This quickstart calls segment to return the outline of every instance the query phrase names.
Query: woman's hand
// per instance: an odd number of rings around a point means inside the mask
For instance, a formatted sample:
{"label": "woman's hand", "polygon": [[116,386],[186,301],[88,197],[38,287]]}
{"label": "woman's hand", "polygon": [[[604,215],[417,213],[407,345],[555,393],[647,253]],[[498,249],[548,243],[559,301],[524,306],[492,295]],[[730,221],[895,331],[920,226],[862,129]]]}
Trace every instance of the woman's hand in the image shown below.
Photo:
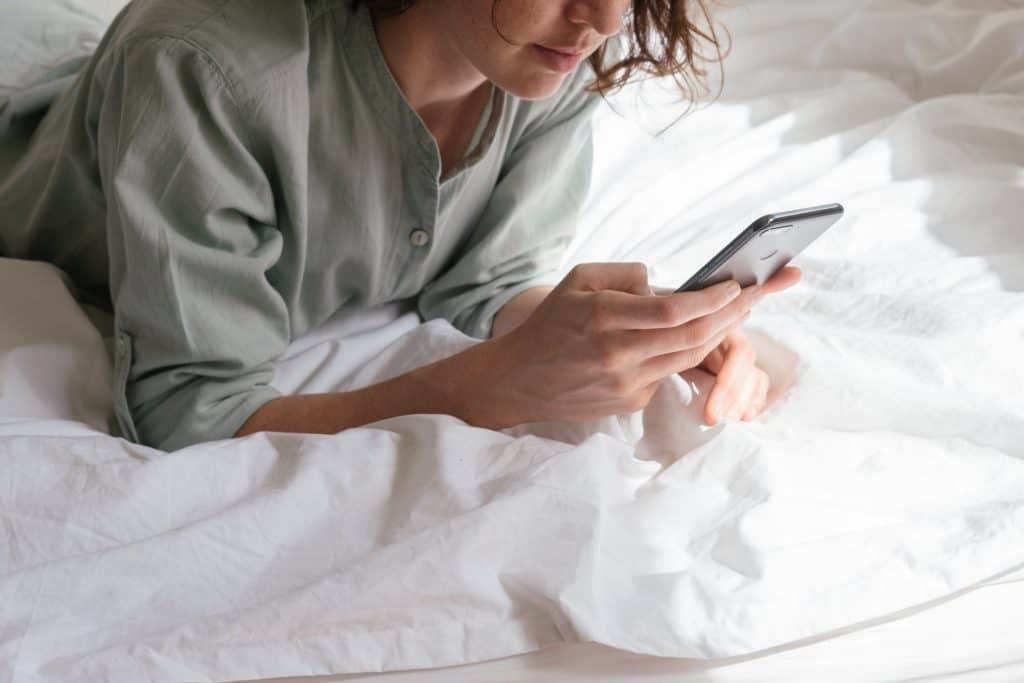
{"label": "woman's hand", "polygon": [[[725,338],[722,343],[707,356],[699,367],[715,376],[715,383],[705,404],[704,419],[707,424],[714,425],[721,421],[750,420],[761,414],[766,406],[768,393],[771,386],[770,378],[756,363],[756,352],[741,329],[736,329]],[[778,292],[793,286],[800,280],[801,272],[796,267],[787,267],[767,282],[762,290],[764,294]]]}
{"label": "woman's hand", "polygon": [[541,419],[579,421],[640,410],[646,406],[664,377],[698,366],[742,322],[760,293],[761,287],[742,289],[732,280],[695,292],[657,296],[648,284],[646,267],[640,263],[592,263],[576,266],[519,326],[505,334],[478,345],[476,353],[458,360],[473,385],[459,411],[476,424],[496,429]]}
{"label": "woman's hand", "polygon": [[734,330],[716,349],[712,351],[699,367],[715,376],[715,383],[705,404],[704,419],[707,424],[714,425],[722,421],[751,420],[758,416],[765,408],[771,383],[768,375],[756,365],[756,352],[742,331]]}

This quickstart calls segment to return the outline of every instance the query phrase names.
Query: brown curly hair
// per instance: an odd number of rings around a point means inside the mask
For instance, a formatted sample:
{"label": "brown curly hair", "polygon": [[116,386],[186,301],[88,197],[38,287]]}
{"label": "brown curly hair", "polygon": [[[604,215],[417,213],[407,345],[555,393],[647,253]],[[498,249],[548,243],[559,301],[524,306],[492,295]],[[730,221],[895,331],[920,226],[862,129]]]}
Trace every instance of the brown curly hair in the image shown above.
{"label": "brown curly hair", "polygon": [[[723,42],[710,12],[715,0],[632,0],[631,9],[627,12],[623,32],[627,35],[628,52],[612,65],[605,65],[608,43],[604,43],[588,60],[597,78],[586,89],[605,95],[622,87],[638,74],[642,77],[672,77],[692,105],[700,95],[708,93],[706,64],[722,62],[728,51],[728,30]],[[397,14],[409,9],[417,0],[353,0],[354,5],[362,1],[381,14]],[[495,13],[499,0],[493,0],[492,17],[496,29]],[[723,82],[720,75],[719,92]]]}

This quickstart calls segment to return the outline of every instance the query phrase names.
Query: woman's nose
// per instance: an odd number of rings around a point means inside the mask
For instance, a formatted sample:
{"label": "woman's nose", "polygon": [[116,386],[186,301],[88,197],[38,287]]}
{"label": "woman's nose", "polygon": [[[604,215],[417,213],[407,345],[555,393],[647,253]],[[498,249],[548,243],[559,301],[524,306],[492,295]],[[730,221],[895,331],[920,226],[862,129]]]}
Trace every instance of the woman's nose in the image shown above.
{"label": "woman's nose", "polygon": [[622,29],[625,14],[631,4],[631,0],[575,0],[570,6],[568,12],[568,19],[574,23],[587,24],[593,27],[595,31],[605,36],[614,35]]}

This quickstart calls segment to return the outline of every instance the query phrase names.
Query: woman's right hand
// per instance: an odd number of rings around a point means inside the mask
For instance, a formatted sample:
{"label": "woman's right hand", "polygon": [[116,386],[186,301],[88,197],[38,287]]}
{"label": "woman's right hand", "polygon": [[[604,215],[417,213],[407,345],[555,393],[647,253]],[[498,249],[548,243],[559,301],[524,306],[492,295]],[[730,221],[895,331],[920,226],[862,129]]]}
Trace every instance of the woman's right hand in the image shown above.
{"label": "woman's right hand", "polygon": [[753,305],[763,296],[759,285],[742,289],[732,280],[694,292],[657,295],[649,287],[646,267],[641,263],[590,263],[576,266],[519,327],[480,346],[488,346],[485,379],[477,386],[471,409],[473,423],[498,429],[526,422],[549,420],[580,421],[641,410],[650,401],[664,377],[698,366],[726,335],[744,321]]}

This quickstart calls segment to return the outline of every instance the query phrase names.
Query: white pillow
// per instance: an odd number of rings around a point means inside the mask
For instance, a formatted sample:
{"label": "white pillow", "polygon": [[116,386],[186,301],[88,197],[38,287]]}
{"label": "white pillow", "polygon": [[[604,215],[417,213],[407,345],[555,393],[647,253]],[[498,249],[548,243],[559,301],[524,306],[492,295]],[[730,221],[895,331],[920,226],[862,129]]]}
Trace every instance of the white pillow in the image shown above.
{"label": "white pillow", "polygon": [[68,276],[61,269],[47,262],[0,258],[0,404],[0,422],[11,418],[73,420],[109,435],[113,421],[113,374],[108,345],[96,325],[103,322],[98,311],[87,313],[74,299]]}
{"label": "white pillow", "polygon": [[0,136],[4,133],[13,121],[46,108],[56,95],[71,83],[95,49],[116,13],[126,4],[127,0],[0,0],[3,15],[0,24]]}

